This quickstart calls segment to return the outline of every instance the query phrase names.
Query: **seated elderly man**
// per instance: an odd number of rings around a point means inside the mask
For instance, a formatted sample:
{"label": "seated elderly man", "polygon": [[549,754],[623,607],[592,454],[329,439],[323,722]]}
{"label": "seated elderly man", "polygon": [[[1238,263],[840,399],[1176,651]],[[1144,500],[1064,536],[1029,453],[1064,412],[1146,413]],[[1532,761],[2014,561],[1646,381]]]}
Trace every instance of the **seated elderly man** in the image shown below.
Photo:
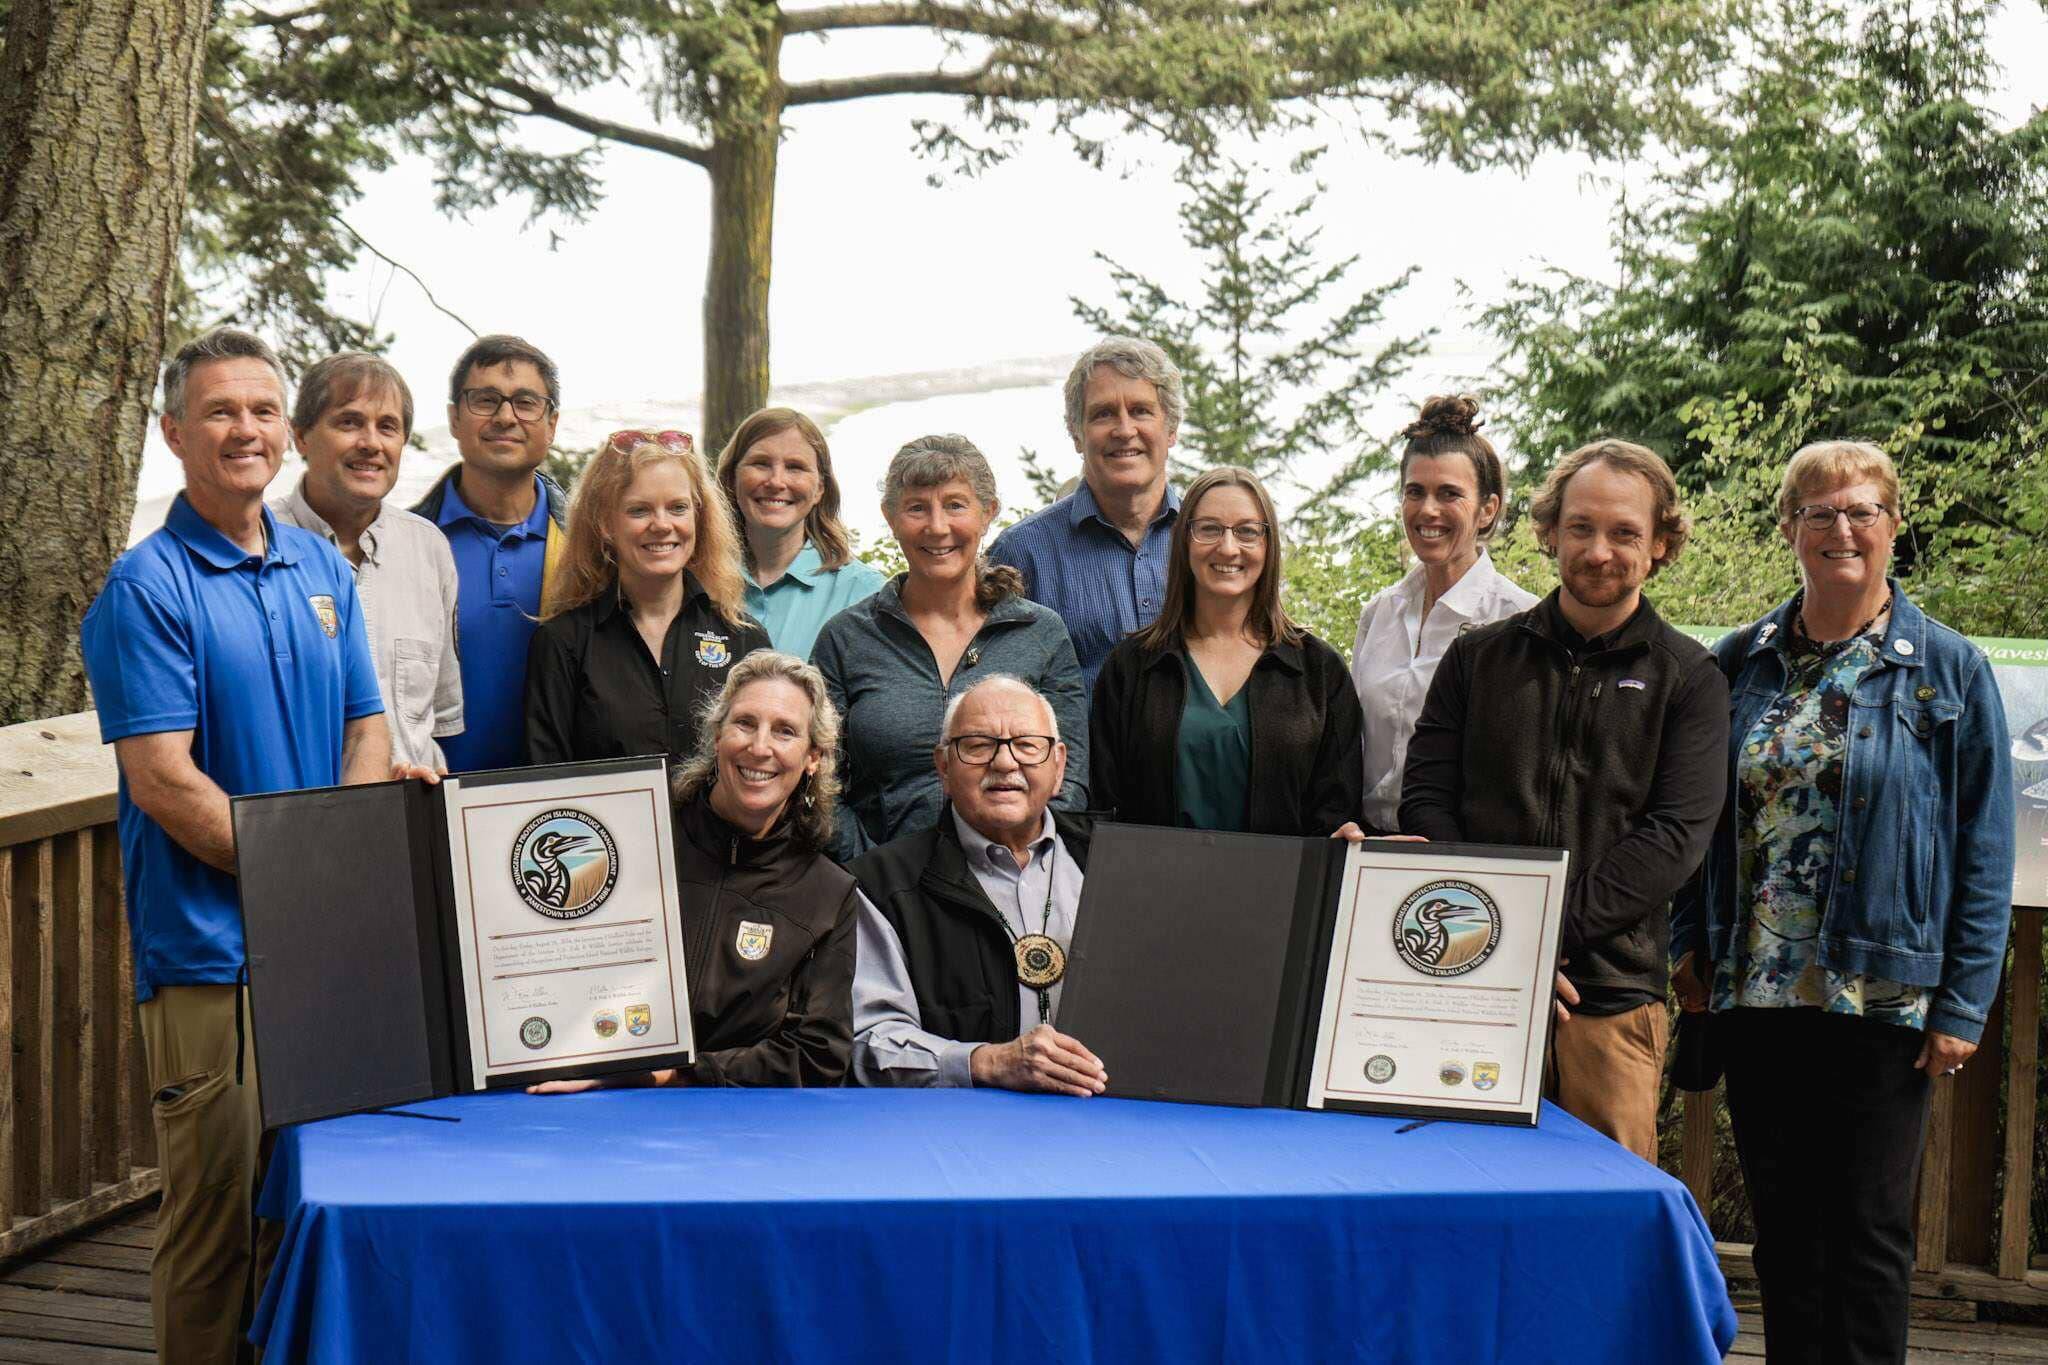
{"label": "seated elderly man", "polygon": [[948,803],[935,827],[893,840],[850,863],[861,889],[853,1001],[854,1077],[868,1085],[977,1086],[1088,1096],[1103,1091],[1107,1074],[1096,1055],[1052,1026],[1083,881],[1090,829],[1086,818],[1048,812],[1048,802],[1061,788],[1068,756],[1047,700],[1018,678],[993,674],[954,698],[947,708],[934,758]]}

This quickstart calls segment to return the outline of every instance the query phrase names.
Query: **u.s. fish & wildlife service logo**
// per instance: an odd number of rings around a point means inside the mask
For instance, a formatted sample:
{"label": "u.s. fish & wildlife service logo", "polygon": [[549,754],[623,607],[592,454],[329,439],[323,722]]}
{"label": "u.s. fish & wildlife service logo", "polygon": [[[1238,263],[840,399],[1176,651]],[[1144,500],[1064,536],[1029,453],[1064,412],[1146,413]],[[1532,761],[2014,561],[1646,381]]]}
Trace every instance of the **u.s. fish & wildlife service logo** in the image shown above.
{"label": "u.s. fish & wildlife service logo", "polygon": [[334,599],[330,594],[309,595],[308,600],[324,633],[330,638],[337,638],[339,625],[338,614]]}
{"label": "u.s. fish & wildlife service logo", "polygon": [[539,1050],[547,1046],[551,1038],[552,1030],[547,1018],[537,1015],[526,1018],[520,1026],[519,1036],[522,1044],[531,1050]]}
{"label": "u.s. fish & wildlife service logo", "polygon": [[1500,1064],[1496,1062],[1482,1062],[1474,1062],[1471,1076],[1473,1088],[1484,1091],[1497,1087],[1500,1075]]}
{"label": "u.s. fish & wildlife service logo", "polygon": [[1470,882],[1452,879],[1429,882],[1406,896],[1393,915],[1393,945],[1404,963],[1423,974],[1439,978],[1460,976],[1475,970],[1491,956],[1501,937],[1501,916],[1490,894]]}
{"label": "u.s. fish & wildlife service logo", "polygon": [[632,1004],[625,1008],[625,1025],[629,1034],[636,1036],[643,1036],[651,1030],[651,1013],[650,1006],[646,1004]]}
{"label": "u.s. fish & wildlife service logo", "polygon": [[1393,1079],[1396,1072],[1396,1065],[1393,1059],[1385,1054],[1376,1054],[1368,1059],[1363,1068],[1365,1078],[1375,1084],[1385,1084]]}
{"label": "u.s. fish & wildlife service logo", "polygon": [[700,632],[696,637],[698,641],[695,652],[696,659],[703,666],[709,668],[722,668],[731,661],[731,654],[726,636]]}
{"label": "u.s. fish & wildlife service logo", "polygon": [[746,961],[759,961],[767,956],[772,942],[773,925],[741,920],[735,940],[735,948],[739,956]]}
{"label": "u.s. fish & wildlife service logo", "polygon": [[539,813],[526,824],[512,845],[511,874],[515,886],[526,905],[544,916],[564,920],[580,918],[594,912],[610,894],[617,880],[618,860],[614,839],[602,823],[586,812],[571,808],[558,808]]}

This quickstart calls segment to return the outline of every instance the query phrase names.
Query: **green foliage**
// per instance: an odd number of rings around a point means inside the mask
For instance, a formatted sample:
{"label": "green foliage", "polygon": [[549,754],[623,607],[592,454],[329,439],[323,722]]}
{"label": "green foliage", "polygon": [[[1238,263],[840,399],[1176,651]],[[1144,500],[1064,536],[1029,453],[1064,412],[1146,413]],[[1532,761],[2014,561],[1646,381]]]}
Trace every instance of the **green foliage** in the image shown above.
{"label": "green foliage", "polygon": [[[957,97],[954,116],[914,120],[916,144],[940,166],[972,173],[1009,155],[1029,113],[1042,110],[1084,158],[1103,165],[1117,137],[1147,131],[1202,150],[1226,133],[1300,119],[1309,98],[1364,102],[1394,115],[1370,135],[1461,164],[1523,161],[1556,144],[1612,154],[1681,125],[1689,111],[1670,92],[1692,89],[1718,59],[1748,0],[1502,0],[1479,11],[1460,0],[1387,7],[1290,0],[1246,6],[1235,0],[897,0],[785,10],[770,0],[572,0],[494,5],[432,0],[318,0],[277,10],[225,0],[209,55],[182,315],[188,328],[228,315],[282,338],[294,356],[375,341],[373,322],[347,316],[325,297],[325,280],[370,247],[344,220],[363,172],[381,170],[397,152],[427,153],[439,164],[436,207],[452,215],[522,199],[536,220],[576,223],[603,202],[606,144],[627,144],[715,170],[720,147],[777,130],[787,108],[909,92]],[[783,75],[782,53],[876,26],[924,28],[943,41],[949,59],[928,69],[794,83]],[[645,111],[638,123],[594,115],[582,101],[620,83],[633,86]],[[586,133],[592,141],[562,153],[534,148],[536,121]]]}
{"label": "green foliage", "polygon": [[2048,601],[2009,589],[2043,567],[2048,488],[2041,465],[2043,396],[2048,396],[2048,277],[2039,252],[2048,235],[2048,113],[2003,131],[1987,111],[1986,0],[1929,8],[1893,0],[1864,8],[1859,26],[1832,10],[1800,6],[1767,44],[1753,78],[1725,98],[1696,157],[1655,181],[1647,205],[1622,209],[1613,227],[1620,277],[1612,282],[1557,275],[1522,285],[1484,316],[1509,349],[1510,430],[1536,466],[1598,434],[1626,435],[1664,450],[1694,493],[1694,516],[1709,529],[1652,588],[1668,618],[1746,621],[1791,589],[1793,564],[1774,532],[1776,479],[1792,452],[1811,439],[1874,439],[1900,463],[1908,534],[1900,538],[1913,592],[1939,617],[1968,632],[2030,635],[2048,631]]}

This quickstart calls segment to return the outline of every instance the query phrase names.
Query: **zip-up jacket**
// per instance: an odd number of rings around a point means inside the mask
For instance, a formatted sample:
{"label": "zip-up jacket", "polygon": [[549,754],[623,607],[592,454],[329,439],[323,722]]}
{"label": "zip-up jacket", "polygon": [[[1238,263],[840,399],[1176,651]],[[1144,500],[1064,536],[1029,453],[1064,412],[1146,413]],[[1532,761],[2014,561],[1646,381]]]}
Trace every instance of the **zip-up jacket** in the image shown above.
{"label": "zip-up jacket", "polygon": [[[545,616],[552,606],[560,556],[566,548],[566,520],[568,493],[545,472],[537,472],[549,522],[544,551],[540,611]],[[433,523],[438,521],[448,488],[459,481],[462,465],[458,462],[432,484],[425,495],[408,510]]]}
{"label": "zip-up jacket", "polygon": [[1703,858],[1721,811],[1727,781],[1728,687],[1707,648],[1664,623],[1646,598],[1628,623],[1596,641],[1580,641],[1560,612],[1557,591],[1524,612],[1455,639],[1433,679],[1405,761],[1401,830],[1434,840],[1565,848],[1570,852],[1561,952],[1573,985],[1608,999],[1663,1000],[1668,985],[1669,903]]}
{"label": "zip-up jacket", "polygon": [[[874,848],[849,865],[864,894],[896,932],[909,970],[922,1028],[941,1037],[964,1042],[1006,1041],[1020,1035],[1019,995],[1012,942],[1001,916],[970,869],[948,805],[932,827]],[[1085,874],[1093,822],[1091,815],[1053,811],[1054,826],[1063,850]]]}
{"label": "zip-up jacket", "polygon": [[703,792],[675,807],[677,876],[697,1060],[684,1074],[690,1084],[742,1086],[837,1086],[845,1080],[851,1052],[851,986],[854,968],[857,897],[853,877],[820,853],[800,846],[786,818],[762,840],[748,838],[713,812]]}
{"label": "zip-up jacket", "polygon": [[[1305,632],[1299,643],[1270,643],[1247,678],[1250,737],[1246,832],[1317,838],[1361,816],[1363,773],[1355,759],[1362,742],[1363,712],[1344,659],[1319,638]],[[1188,698],[1184,646],[1154,651],[1129,638],[1110,653],[1095,684],[1090,723],[1090,805],[1125,823],[1177,825],[1176,774],[1180,730]]]}

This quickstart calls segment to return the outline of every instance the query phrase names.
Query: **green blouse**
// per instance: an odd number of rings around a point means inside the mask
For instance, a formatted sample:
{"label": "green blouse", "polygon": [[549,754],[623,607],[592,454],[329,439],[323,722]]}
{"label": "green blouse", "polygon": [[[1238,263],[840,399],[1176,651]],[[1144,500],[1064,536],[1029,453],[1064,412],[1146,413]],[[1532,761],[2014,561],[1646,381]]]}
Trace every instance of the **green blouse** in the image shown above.
{"label": "green blouse", "polygon": [[1248,679],[1227,705],[1220,704],[1196,664],[1183,653],[1182,661],[1187,681],[1186,701],[1179,728],[1174,775],[1176,812],[1181,827],[1243,832],[1248,822],[1250,724]]}

